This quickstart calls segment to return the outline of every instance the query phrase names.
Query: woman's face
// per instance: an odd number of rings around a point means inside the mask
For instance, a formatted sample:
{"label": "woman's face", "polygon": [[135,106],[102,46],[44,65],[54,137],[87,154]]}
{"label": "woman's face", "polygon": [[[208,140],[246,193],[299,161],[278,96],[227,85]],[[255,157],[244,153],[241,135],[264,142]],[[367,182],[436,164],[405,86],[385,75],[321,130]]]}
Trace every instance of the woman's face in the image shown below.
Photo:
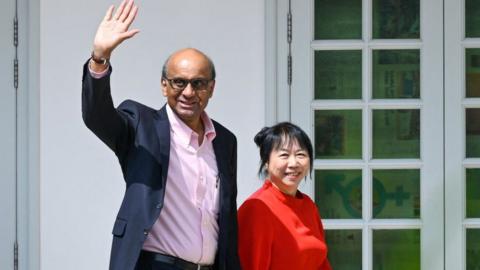
{"label": "woman's face", "polygon": [[267,170],[269,178],[273,185],[277,187],[281,191],[286,194],[294,196],[296,193],[299,183],[305,176],[309,172],[310,160],[307,150],[301,148],[296,140],[291,143],[285,142],[278,149],[274,150],[270,153],[269,160],[267,164]]}

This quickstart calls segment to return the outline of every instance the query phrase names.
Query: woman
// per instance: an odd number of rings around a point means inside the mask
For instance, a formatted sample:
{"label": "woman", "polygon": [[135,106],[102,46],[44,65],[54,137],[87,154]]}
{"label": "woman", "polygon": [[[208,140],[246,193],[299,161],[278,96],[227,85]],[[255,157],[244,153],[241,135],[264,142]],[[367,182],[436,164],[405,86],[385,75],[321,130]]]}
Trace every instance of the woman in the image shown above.
{"label": "woman", "polygon": [[327,257],[327,249],[324,239],[324,232],[318,211],[314,203],[309,197],[298,190],[299,184],[311,170],[313,162],[312,145],[307,135],[298,127],[290,123],[284,122],[268,128],[264,128],[255,136],[254,141],[260,149],[261,163],[259,173],[265,175],[266,179],[262,187],[250,196],[242,205],[238,211],[239,235],[239,252],[242,269],[247,270],[331,270]]}

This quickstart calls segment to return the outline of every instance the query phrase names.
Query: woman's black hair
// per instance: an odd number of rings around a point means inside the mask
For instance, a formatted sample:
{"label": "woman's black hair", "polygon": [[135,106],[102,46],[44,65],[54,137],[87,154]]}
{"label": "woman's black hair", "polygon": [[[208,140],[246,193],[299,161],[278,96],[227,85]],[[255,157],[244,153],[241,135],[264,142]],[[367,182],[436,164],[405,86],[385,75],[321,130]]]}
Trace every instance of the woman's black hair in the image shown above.
{"label": "woman's black hair", "polygon": [[269,160],[270,155],[273,150],[277,150],[286,144],[289,146],[296,141],[301,148],[307,151],[310,159],[310,176],[313,168],[313,148],[310,140],[306,133],[299,127],[289,122],[282,122],[270,127],[265,127],[255,135],[254,140],[260,151],[260,165],[258,173],[260,175],[266,175],[266,171],[265,166]]}

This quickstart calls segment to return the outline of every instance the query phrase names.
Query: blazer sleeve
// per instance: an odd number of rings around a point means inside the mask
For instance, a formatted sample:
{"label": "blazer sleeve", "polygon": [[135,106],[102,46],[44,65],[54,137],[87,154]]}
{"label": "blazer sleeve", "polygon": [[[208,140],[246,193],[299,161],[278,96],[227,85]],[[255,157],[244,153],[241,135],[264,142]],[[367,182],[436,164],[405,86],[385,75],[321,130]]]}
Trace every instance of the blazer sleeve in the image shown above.
{"label": "blazer sleeve", "polygon": [[98,79],[92,77],[89,70],[88,61],[84,64],[82,80],[82,115],[84,122],[89,129],[120,157],[127,151],[128,146],[132,140],[134,128],[128,118],[128,112],[115,109],[111,95],[110,80],[111,66],[108,75]]}
{"label": "blazer sleeve", "polygon": [[274,228],[272,222],[272,214],[270,210],[261,200],[251,199],[245,202],[240,208],[238,212],[239,232],[239,252],[242,269],[249,270],[264,270],[270,268],[271,255],[274,236]]}

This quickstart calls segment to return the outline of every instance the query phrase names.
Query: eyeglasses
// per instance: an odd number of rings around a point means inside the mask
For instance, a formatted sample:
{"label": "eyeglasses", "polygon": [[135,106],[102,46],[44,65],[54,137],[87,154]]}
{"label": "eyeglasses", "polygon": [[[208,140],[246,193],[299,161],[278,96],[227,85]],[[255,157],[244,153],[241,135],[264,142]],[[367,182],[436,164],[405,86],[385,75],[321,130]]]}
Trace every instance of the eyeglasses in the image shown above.
{"label": "eyeglasses", "polygon": [[167,78],[163,78],[168,81],[170,85],[174,90],[178,92],[182,91],[190,84],[193,90],[196,91],[203,91],[207,90],[208,86],[209,83],[214,80],[200,78],[196,78],[188,80],[189,79],[179,78],[173,78],[171,79]]}

